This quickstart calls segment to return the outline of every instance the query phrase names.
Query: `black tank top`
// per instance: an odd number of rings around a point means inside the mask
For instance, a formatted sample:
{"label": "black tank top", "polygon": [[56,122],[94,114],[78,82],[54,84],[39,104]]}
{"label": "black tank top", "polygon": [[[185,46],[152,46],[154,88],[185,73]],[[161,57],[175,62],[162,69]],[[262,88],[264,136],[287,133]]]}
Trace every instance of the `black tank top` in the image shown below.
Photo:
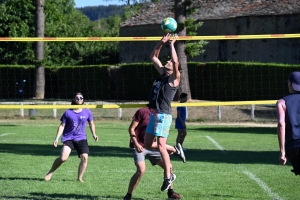
{"label": "black tank top", "polygon": [[149,102],[148,107],[157,110],[157,112],[162,113],[171,114],[171,103],[177,90],[179,86],[175,87],[171,87],[169,84],[169,76],[166,76],[166,74],[163,74],[155,80],[152,87],[150,94]]}
{"label": "black tank top", "polygon": [[285,121],[286,125],[285,130],[285,151],[300,147],[300,94],[293,94],[283,97],[284,101],[285,99],[286,108]]}

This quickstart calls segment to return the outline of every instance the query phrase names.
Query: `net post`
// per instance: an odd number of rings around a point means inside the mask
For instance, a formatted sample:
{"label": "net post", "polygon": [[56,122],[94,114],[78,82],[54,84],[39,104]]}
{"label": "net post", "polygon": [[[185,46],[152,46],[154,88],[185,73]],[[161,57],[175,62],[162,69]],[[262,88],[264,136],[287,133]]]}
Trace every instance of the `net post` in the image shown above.
{"label": "net post", "polygon": [[[20,110],[20,116],[23,117],[24,117],[24,109],[22,107]],[[19,104],[22,106],[23,106],[23,103]]]}
{"label": "net post", "polygon": [[[56,118],[57,116],[57,109],[55,107],[53,110],[53,118]],[[54,102],[53,105],[56,105],[56,102]]]}
{"label": "net post", "polygon": [[122,108],[118,108],[118,119],[121,119],[122,117]]}
{"label": "net post", "polygon": [[253,104],[251,104],[251,120],[253,121],[255,117],[254,114],[255,109],[255,105]]}
{"label": "net post", "polygon": [[221,120],[221,106],[219,104],[218,109],[218,120]]}
{"label": "net post", "polygon": [[186,119],[188,119],[188,107],[186,105]]}

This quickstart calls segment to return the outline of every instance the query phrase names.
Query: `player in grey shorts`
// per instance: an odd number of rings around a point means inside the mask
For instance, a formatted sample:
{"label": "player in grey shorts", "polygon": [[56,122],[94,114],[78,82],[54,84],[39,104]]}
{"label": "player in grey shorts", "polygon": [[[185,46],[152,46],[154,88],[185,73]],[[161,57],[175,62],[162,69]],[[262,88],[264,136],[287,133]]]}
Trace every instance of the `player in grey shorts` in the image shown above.
{"label": "player in grey shorts", "polygon": [[145,158],[146,158],[150,161],[153,166],[157,164],[160,160],[161,162],[161,156],[159,152],[160,151],[155,150],[151,150],[145,149],[141,152],[140,153],[134,148],[132,148],[133,158],[134,156],[134,162],[136,163],[141,162],[145,162]]}
{"label": "player in grey shorts", "polygon": [[[149,150],[144,148],[144,138],[146,129],[149,122],[150,114],[150,108],[142,108],[137,110],[135,114],[132,119],[132,121],[129,127],[130,143],[129,145],[132,151],[134,160],[136,167],[136,172],[131,178],[126,196],[125,195],[124,200],[131,200],[132,194],[138,185],[140,181],[146,170],[146,166],[145,161],[146,157],[150,161],[153,166],[158,165],[164,168],[164,164],[161,157],[159,151],[155,150]],[[181,195],[180,195],[173,190],[173,186],[172,184],[168,190],[168,199],[182,199]],[[167,149],[170,154],[176,155],[180,157],[179,150],[172,146],[167,145]],[[158,145],[154,141],[154,145]]]}

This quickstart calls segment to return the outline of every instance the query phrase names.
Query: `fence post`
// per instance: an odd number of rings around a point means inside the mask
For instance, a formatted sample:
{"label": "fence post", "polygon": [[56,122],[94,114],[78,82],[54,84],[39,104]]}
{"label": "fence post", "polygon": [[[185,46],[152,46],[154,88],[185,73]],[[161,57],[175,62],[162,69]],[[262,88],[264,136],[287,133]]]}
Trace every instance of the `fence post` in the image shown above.
{"label": "fence post", "polygon": [[[22,107],[20,110],[20,116],[23,117],[24,117],[24,109]],[[23,105],[23,103],[20,104]]]}
{"label": "fence post", "polygon": [[255,105],[253,103],[251,106],[251,120],[254,120],[255,116],[254,113],[255,109]]}
{"label": "fence post", "polygon": [[122,117],[122,108],[118,108],[118,119],[121,119]]}
{"label": "fence post", "polygon": [[186,119],[188,119],[188,107],[186,107]]}
{"label": "fence post", "polygon": [[[55,107],[53,110],[53,118],[56,118],[57,116],[57,109]],[[56,105],[56,102],[54,102],[53,105]]]}
{"label": "fence post", "polygon": [[218,120],[221,120],[221,106],[219,104],[218,109]]}

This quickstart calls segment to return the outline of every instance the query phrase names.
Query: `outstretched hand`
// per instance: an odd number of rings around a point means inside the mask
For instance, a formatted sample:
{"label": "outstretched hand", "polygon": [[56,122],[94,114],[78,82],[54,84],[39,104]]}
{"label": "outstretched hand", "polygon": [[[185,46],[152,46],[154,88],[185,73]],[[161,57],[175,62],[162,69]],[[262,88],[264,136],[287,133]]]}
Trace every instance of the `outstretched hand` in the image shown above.
{"label": "outstretched hand", "polygon": [[161,40],[164,44],[165,43],[169,41],[172,35],[169,33],[168,33],[164,36],[163,37]]}

